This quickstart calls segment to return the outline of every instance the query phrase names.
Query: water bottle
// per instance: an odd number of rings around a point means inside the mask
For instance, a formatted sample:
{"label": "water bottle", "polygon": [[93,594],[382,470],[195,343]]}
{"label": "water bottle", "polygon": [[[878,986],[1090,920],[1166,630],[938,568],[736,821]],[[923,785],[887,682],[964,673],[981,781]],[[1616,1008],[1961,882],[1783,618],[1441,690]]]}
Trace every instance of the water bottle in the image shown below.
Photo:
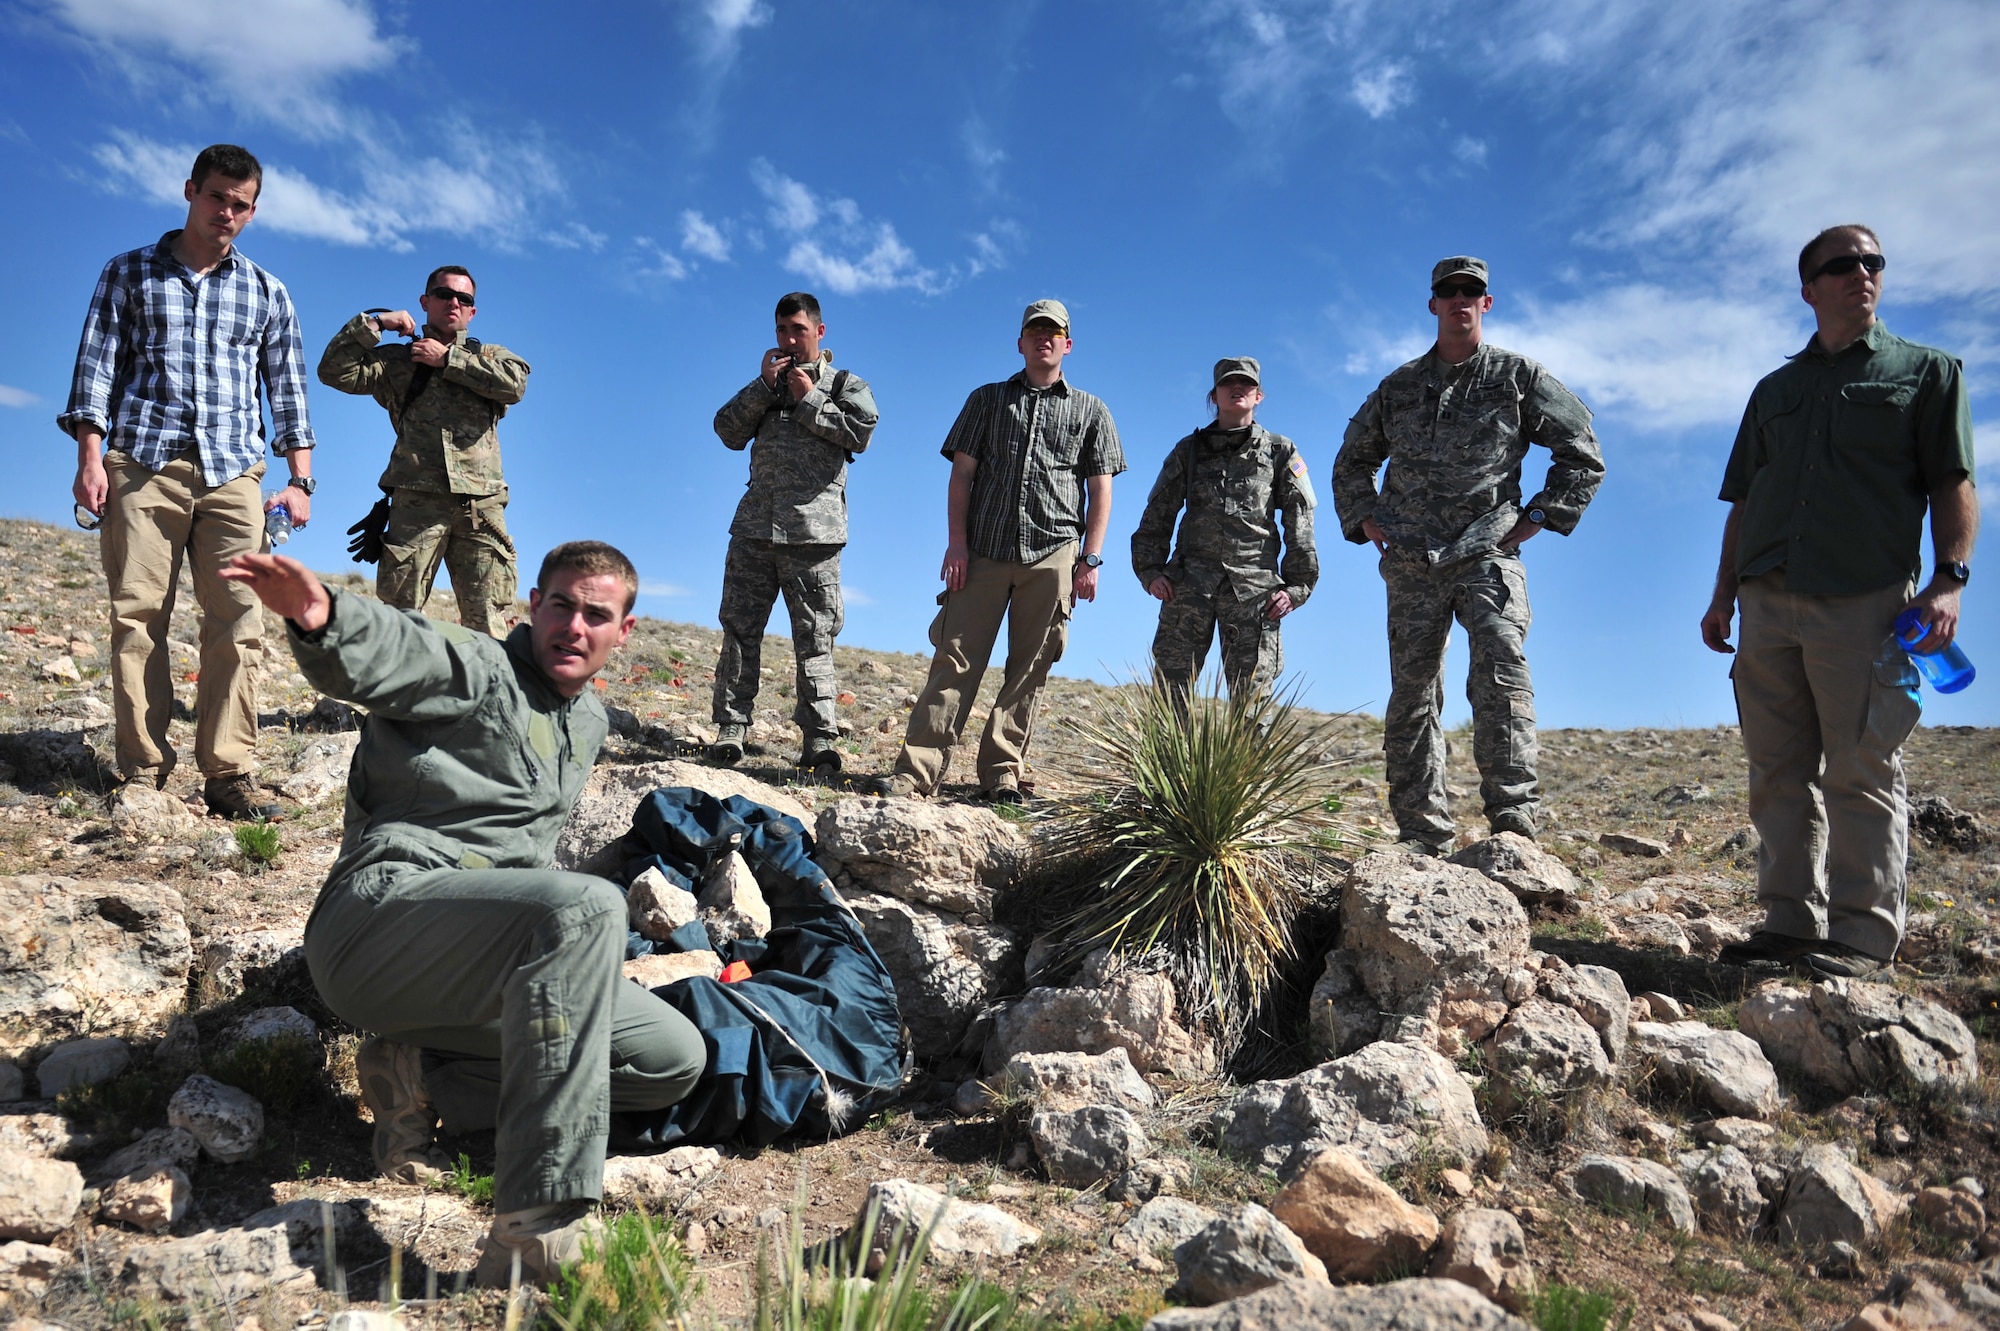
{"label": "water bottle", "polygon": [[1976,670],[1962,649],[1954,642],[1940,650],[1919,651],[1916,645],[1928,636],[1929,628],[1921,619],[1917,610],[1912,607],[1903,611],[1895,620],[1894,631],[1899,643],[1911,657],[1928,682],[1940,693],[1954,693],[1962,690],[1975,680]]}
{"label": "water bottle", "polygon": [[[293,525],[289,510],[282,502],[265,513],[265,525],[270,544],[274,547],[288,542],[292,535]],[[279,492],[273,492],[269,497],[274,499]]]}

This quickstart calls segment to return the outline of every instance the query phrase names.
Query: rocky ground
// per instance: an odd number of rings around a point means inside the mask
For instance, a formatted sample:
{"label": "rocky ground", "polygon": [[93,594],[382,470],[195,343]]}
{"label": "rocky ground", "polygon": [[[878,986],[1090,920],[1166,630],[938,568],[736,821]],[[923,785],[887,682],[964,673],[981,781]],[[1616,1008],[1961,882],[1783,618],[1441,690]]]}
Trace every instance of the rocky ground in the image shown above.
{"label": "rocky ground", "polygon": [[[1864,1326],[1978,1325],[2000,1307],[2000,1228],[1987,1229],[1984,1190],[1997,1183],[1994,1012],[2000,1010],[2000,788],[1992,730],[1921,730],[1910,745],[1912,927],[1896,977],[1885,985],[1767,985],[1709,960],[1756,921],[1740,747],[1733,730],[1543,733],[1548,825],[1537,846],[1466,838],[1457,864],[1369,854],[1385,819],[1374,721],[1326,717],[1321,733],[1354,827],[1338,948],[1306,958],[1313,994],[1232,1078],[1178,1022],[1164,976],[1091,971],[1030,992],[1022,967],[1036,961],[1007,907],[1028,834],[950,787],[943,801],[878,801],[792,782],[788,644],[767,640],[768,686],[745,764],[728,774],[701,763],[716,632],[645,620],[605,682],[619,728],[559,856],[585,866],[654,785],[747,791],[800,817],[897,978],[920,1060],[901,1104],[848,1137],[743,1155],[699,1149],[613,1161],[611,1196],[667,1219],[697,1256],[709,1315],[745,1316],[758,1244],[796,1223],[810,1243],[849,1228],[873,1185],[884,1207],[924,1214],[924,1188],[953,1192],[960,1206],[933,1262],[975,1264],[1059,1318],[1175,1312],[1161,1324],[1204,1325],[1200,1305],[1231,1306],[1240,1323],[1380,1325],[1394,1303],[1409,1326],[1512,1326],[1486,1297],[1532,1312],[1528,1290],[1560,1285],[1615,1294],[1642,1327],[1835,1327],[1871,1303]],[[111,791],[102,581],[91,536],[0,521],[0,1053],[0,1316],[82,1329],[140,1318],[205,1325],[309,1326],[376,1302],[397,1269],[410,1324],[498,1323],[500,1295],[454,1295],[489,1213],[478,1193],[491,1138],[453,1141],[469,1168],[453,1186],[425,1191],[375,1181],[351,1070],[357,1037],[317,1004],[294,949],[339,837],[341,784],[356,732],[293,672],[274,622],[260,692],[259,762],[289,807],[268,843],[202,814],[191,758],[196,633],[185,583],[171,638],[181,766],[163,796]],[[840,648],[849,774],[887,771],[926,660]],[[1109,689],[1056,679],[1036,745],[1038,794],[1085,788],[1100,775],[1070,720],[1105,714]],[[1482,829],[1468,743],[1455,743],[1451,779],[1463,826]]]}

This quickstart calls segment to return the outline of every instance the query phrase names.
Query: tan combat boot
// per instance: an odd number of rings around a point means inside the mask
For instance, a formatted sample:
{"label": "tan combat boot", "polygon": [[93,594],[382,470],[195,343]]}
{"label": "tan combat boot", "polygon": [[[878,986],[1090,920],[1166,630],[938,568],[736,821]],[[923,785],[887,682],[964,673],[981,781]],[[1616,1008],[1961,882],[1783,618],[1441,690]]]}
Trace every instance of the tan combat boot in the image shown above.
{"label": "tan combat boot", "polygon": [[413,1045],[372,1036],[363,1042],[356,1054],[356,1069],[363,1101],[375,1118],[371,1146],[374,1163],[386,1179],[409,1184],[424,1184],[441,1177],[451,1164],[434,1143],[439,1120],[422,1082],[421,1050]]}
{"label": "tan combat boot", "polygon": [[604,1228],[592,1201],[574,1200],[497,1214],[487,1235],[479,1241],[480,1255],[474,1278],[477,1285],[489,1288],[512,1288],[517,1257],[519,1283],[548,1287],[556,1281],[563,1267],[582,1259],[584,1238],[602,1247]]}

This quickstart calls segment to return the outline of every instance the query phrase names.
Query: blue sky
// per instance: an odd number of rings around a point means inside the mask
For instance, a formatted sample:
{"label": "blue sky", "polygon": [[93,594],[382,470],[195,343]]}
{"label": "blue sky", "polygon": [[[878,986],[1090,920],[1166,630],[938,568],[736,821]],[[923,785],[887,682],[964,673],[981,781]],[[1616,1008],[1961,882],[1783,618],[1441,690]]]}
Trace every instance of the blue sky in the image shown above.
{"label": "blue sky", "polygon": [[[179,224],[181,180],[201,144],[240,141],[266,163],[266,194],[241,247],[293,291],[311,358],[363,306],[412,307],[431,265],[463,262],[481,283],[476,332],[533,364],[527,399],[502,425],[516,540],[529,553],[586,534],[624,546],[645,574],[644,614],[713,625],[728,523],[747,465],[712,436],[712,412],[756,372],[778,294],[802,286],[822,297],[836,361],[873,383],[884,421],[851,475],[847,643],[924,651],[944,539],[944,434],[969,389],[1020,368],[1013,341],[1022,305],[1052,294],[1073,311],[1071,380],[1111,405],[1133,469],[1117,483],[1105,591],[1080,611],[1063,671],[1115,678],[1146,658],[1155,610],[1130,572],[1126,543],[1165,451],[1204,418],[1209,365],[1225,354],[1261,357],[1268,391],[1259,419],[1300,442],[1322,500],[1321,591],[1286,627],[1287,664],[1316,706],[1380,711],[1388,690],[1382,592],[1371,551],[1340,541],[1326,486],[1345,422],[1384,373],[1430,344],[1426,281],[1434,258],[1470,251],[1494,266],[1489,339],[1538,357],[1596,410],[1609,478],[1575,535],[1527,546],[1536,624],[1529,644],[1543,725],[1705,724],[1734,718],[1724,662],[1699,644],[1723,509],[1713,496],[1747,391],[1811,330],[1791,268],[1799,244],[1824,224],[1860,219],[1879,229],[1890,261],[1882,313],[1892,329],[1964,357],[1980,423],[1995,419],[2000,376],[2000,10],[1980,0],[1843,3],[1297,0],[975,5],[708,0],[451,8],[366,0],[8,0],[0,9],[0,154],[18,202],[0,220],[11,263],[0,335],[0,453],[10,479],[0,513],[66,522],[75,449],[56,430],[85,304],[102,262]],[[316,391],[318,516],[290,549],[320,568],[346,568],[342,530],[370,506],[390,438],[378,406]],[[1930,723],[2000,723],[2000,562],[1983,560],[1968,593],[1963,645],[1992,676],[1956,699],[1927,698]],[[1447,682],[1449,715],[1464,717],[1462,639]]]}

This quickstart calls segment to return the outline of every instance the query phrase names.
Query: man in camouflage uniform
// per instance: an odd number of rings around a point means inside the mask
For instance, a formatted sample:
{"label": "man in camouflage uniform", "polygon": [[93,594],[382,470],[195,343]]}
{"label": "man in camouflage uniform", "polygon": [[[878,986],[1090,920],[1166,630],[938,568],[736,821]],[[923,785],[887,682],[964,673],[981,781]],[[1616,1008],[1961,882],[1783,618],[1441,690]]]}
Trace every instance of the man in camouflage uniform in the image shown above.
{"label": "man in camouflage uniform", "polygon": [[[1539,792],[1532,684],[1523,646],[1531,619],[1519,546],[1545,527],[1568,535],[1603,479],[1603,462],[1586,407],[1537,362],[1482,342],[1482,315],[1492,307],[1484,261],[1460,255],[1434,265],[1429,309],[1438,319],[1438,339],[1431,350],[1388,375],[1351,421],[1334,468],[1334,495],[1343,533],[1350,542],[1374,542],[1387,588],[1392,692],[1384,722],[1389,801],[1403,841],[1425,851],[1443,851],[1455,835],[1446,799],[1442,670],[1452,618],[1467,629],[1472,657],[1468,686],[1484,809],[1492,830],[1535,835]],[[1530,442],[1549,448],[1553,458],[1542,490],[1522,506],[1519,474]],[[1374,474],[1388,462],[1379,494]]]}
{"label": "man in camouflage uniform", "polygon": [[[1315,501],[1303,459],[1292,441],[1254,422],[1254,409],[1262,401],[1260,364],[1252,357],[1218,360],[1210,399],[1217,409],[1217,421],[1181,440],[1168,455],[1131,540],[1133,566],[1142,585],[1163,603],[1153,649],[1155,671],[1186,697],[1220,628],[1223,669],[1232,697],[1269,690],[1283,665],[1279,621],[1307,600],[1320,574],[1312,519]],[[1172,553],[1175,514],[1186,509]],[[1283,524],[1284,558],[1278,558]]]}
{"label": "man in camouflage uniform", "polygon": [[[380,558],[376,591],[383,602],[397,608],[420,610],[428,600],[441,559],[449,571],[463,627],[502,638],[516,619],[518,577],[515,550],[502,516],[508,500],[496,430],[498,420],[524,396],[530,365],[504,348],[469,336],[466,329],[476,313],[474,280],[463,267],[445,266],[431,272],[420,304],[427,319],[421,331],[408,311],[357,314],[327,345],[317,372],[322,383],[353,395],[372,395],[388,412],[398,438],[379,485],[388,497],[384,532],[382,503],[363,525],[377,524]],[[415,338],[410,344],[381,344],[384,332]]]}
{"label": "man in camouflage uniform", "polygon": [[793,291],[776,305],[776,346],[764,353],[760,374],[716,413],[713,429],[730,450],[750,449],[750,475],[730,529],[719,618],[725,636],[717,666],[712,715],[719,733],[710,754],[723,763],[741,760],[760,680],[761,643],[775,601],[782,592],[790,615],[796,670],[794,719],[804,736],[798,766],[825,780],[840,772],[833,645],[845,619],[840,584],[840,555],[847,539],[845,488],[848,463],[867,446],[879,416],[867,382],[844,370],[834,371],[831,352],[819,346],[826,331],[815,296]]}

